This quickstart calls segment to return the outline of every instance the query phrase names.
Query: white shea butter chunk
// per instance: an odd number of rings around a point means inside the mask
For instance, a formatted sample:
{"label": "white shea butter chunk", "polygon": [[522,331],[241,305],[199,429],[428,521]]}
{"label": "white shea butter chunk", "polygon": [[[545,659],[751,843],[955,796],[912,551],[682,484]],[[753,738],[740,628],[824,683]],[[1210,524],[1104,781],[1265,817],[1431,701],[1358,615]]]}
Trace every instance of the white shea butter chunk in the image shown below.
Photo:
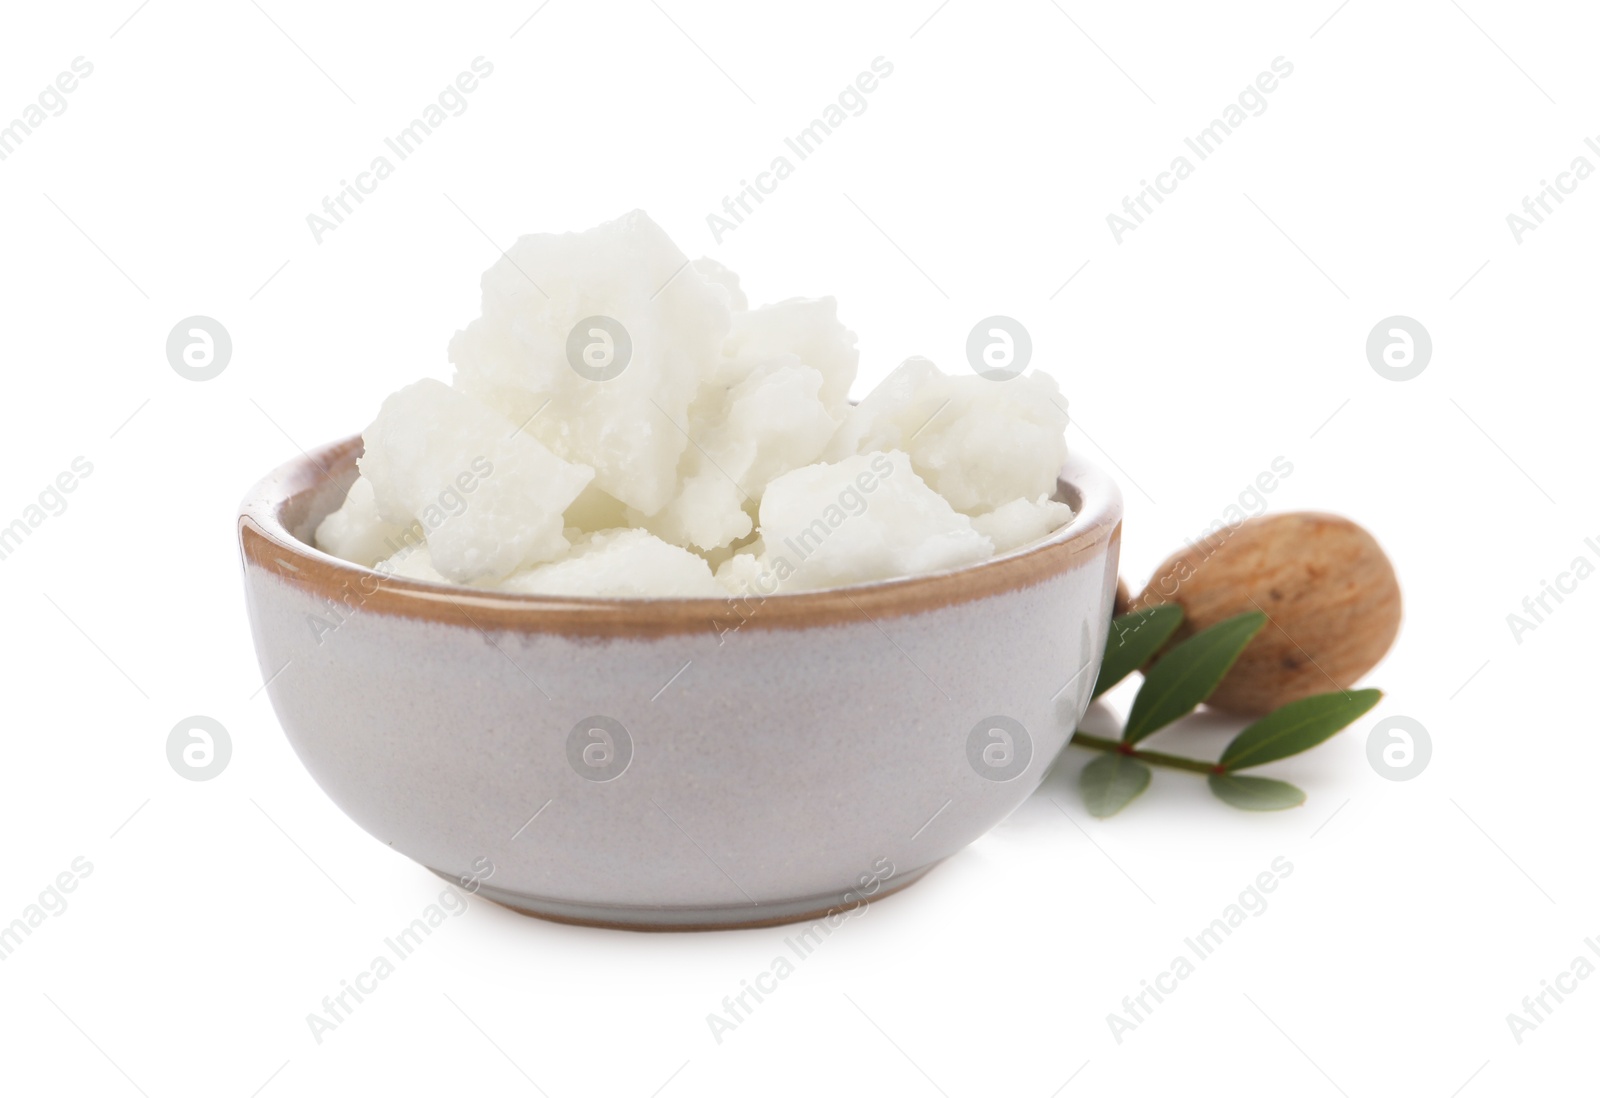
{"label": "white shea butter chunk", "polygon": [[[905,452],[871,453],[795,470],[771,481],[760,505],[760,527],[765,548],[760,561],[767,583],[755,593],[812,589],[940,571],[992,557],[994,544],[917,476]],[[729,563],[729,579],[738,579],[750,565]]]}
{"label": "white shea butter chunk", "polygon": [[637,529],[617,529],[581,536],[564,559],[518,572],[499,584],[501,590],[526,594],[642,598],[723,597],[726,593],[703,558]]}
{"label": "white shea butter chunk", "polygon": [[683,426],[706,369],[719,358],[729,324],[729,292],[722,284],[712,285],[647,215],[637,210],[585,232],[522,236],[483,277],[482,315],[456,334],[449,346],[456,388],[505,414],[565,460],[593,467],[597,488],[645,515],[656,514],[678,491],[678,461],[689,444]]}
{"label": "white shea butter chunk", "polygon": [[751,511],[773,477],[815,462],[838,426],[819,398],[824,377],[789,354],[759,366],[731,388],[708,387],[691,409],[689,430],[697,444],[683,456],[683,480],[675,498],[653,518],[630,512],[630,522],[643,525],[671,543],[706,551],[722,548],[752,532]]}
{"label": "white shea butter chunk", "polygon": [[824,455],[833,461],[848,454],[893,449],[906,450],[917,473],[957,510],[972,516],[992,511],[1014,500],[1052,496],[1067,453],[1065,434],[1068,418],[1056,381],[1039,371],[998,382],[975,375],[949,377],[926,359],[911,358],[898,367],[848,415]]}
{"label": "white shea butter chunk", "polygon": [[740,280],[738,275],[719,262],[708,257],[702,257],[693,261],[693,268],[701,274],[708,284],[721,287],[727,296],[727,303],[731,310],[744,311],[748,309],[748,302],[746,296],[740,286]]}
{"label": "white shea butter chunk", "polygon": [[1072,509],[1053,500],[1065,454],[1066,407],[1054,380],[1041,372],[997,382],[967,373],[949,377],[926,359],[908,359],[856,407],[848,403],[859,362],[856,336],[840,322],[834,298],[794,298],[752,309],[736,274],[709,257],[690,261],[647,215],[637,210],[585,232],[524,235],[483,276],[481,313],[451,340],[452,385],[421,381],[390,396],[365,434],[359,473],[342,505],[318,524],[316,542],[330,553],[405,579],[534,594],[631,598],[759,596],[897,578],[964,566],[1036,542],[1072,519]]}
{"label": "white shea butter chunk", "polygon": [[360,470],[372,487],[379,516],[388,523],[421,525],[434,567],[449,580],[462,583],[493,582],[523,566],[555,559],[570,545],[563,535],[563,513],[595,475],[590,467],[565,462],[506,417],[439,382],[427,379],[400,390],[386,399],[375,422],[365,431]]}
{"label": "white shea butter chunk", "polygon": [[815,462],[839,425],[828,409],[821,393],[827,380],[821,372],[793,355],[783,355],[755,368],[746,378],[728,390],[719,410],[721,420],[708,430],[702,443],[725,469],[731,466],[742,489],[758,500],[770,482],[779,475]]}
{"label": "white shea butter chunk", "polygon": [[371,483],[364,477],[358,476],[348,491],[344,503],[317,526],[314,538],[318,547],[331,554],[351,562],[370,567],[394,553],[397,547],[405,544],[405,529],[400,525],[385,522],[379,514]]}
{"label": "white shea butter chunk", "polygon": [[685,477],[676,496],[655,516],[647,516],[630,509],[627,513],[628,522],[646,530],[673,545],[707,551],[724,547],[752,532],[754,521],[744,505],[747,497],[731,478],[702,459],[688,462]]}
{"label": "white shea butter chunk", "polygon": [[1016,499],[990,512],[972,518],[973,527],[994,542],[996,553],[1003,553],[1038,540],[1069,522],[1073,516],[1072,507],[1042,495],[1036,500]]}
{"label": "white shea butter chunk", "polygon": [[839,322],[834,297],[790,299],[748,311],[733,312],[717,378],[733,383],[760,365],[790,356],[821,375],[820,401],[837,420],[848,408],[848,393],[856,377],[859,360],[856,335]]}
{"label": "white shea butter chunk", "polygon": [[434,567],[428,547],[424,544],[416,544],[399,550],[392,556],[376,564],[375,569],[387,576],[427,582],[447,584],[452,582]]}
{"label": "white shea butter chunk", "polygon": [[775,593],[781,586],[775,576],[769,576],[762,562],[762,555],[758,552],[740,552],[731,557],[717,568],[714,579],[730,594],[741,598]]}

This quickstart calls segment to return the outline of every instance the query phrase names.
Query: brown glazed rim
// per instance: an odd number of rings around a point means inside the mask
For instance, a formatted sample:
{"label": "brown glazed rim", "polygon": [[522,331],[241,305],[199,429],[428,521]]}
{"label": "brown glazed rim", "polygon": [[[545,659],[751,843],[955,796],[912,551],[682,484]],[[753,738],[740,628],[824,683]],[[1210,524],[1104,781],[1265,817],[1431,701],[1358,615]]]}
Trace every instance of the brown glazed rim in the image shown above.
{"label": "brown glazed rim", "polygon": [[649,637],[711,631],[796,629],[916,614],[1032,586],[1094,560],[1103,544],[1121,539],[1122,500],[1115,482],[1090,463],[1071,455],[1060,476],[1057,495],[1076,510],[1073,521],[1040,542],[975,564],[941,572],[822,590],[722,598],[635,599],[529,595],[434,584],[391,576],[332,556],[308,543],[316,506],[323,500],[341,499],[353,476],[362,445],[359,434],[288,461],[256,485],[240,507],[239,536],[245,568],[262,570],[317,597],[363,612],[490,629],[587,637]]}

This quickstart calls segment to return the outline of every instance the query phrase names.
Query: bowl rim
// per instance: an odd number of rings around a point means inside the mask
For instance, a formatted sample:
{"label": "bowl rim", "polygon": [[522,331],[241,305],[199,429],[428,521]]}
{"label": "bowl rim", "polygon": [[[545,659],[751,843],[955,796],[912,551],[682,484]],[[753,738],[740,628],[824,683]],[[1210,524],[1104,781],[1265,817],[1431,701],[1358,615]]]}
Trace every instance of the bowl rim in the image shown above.
{"label": "bowl rim", "polygon": [[1074,507],[1074,518],[1046,538],[975,563],[936,572],[823,589],[723,597],[647,598],[540,595],[486,590],[406,579],[335,557],[296,535],[293,527],[305,528],[318,497],[335,492],[343,499],[363,446],[359,433],[294,457],[261,479],[244,498],[238,513],[238,533],[244,569],[262,571],[339,608],[478,628],[591,637],[642,637],[693,633],[796,629],[918,614],[1032,586],[1096,560],[1102,545],[1120,543],[1123,498],[1115,480],[1076,453],[1070,453],[1058,477],[1058,494]]}

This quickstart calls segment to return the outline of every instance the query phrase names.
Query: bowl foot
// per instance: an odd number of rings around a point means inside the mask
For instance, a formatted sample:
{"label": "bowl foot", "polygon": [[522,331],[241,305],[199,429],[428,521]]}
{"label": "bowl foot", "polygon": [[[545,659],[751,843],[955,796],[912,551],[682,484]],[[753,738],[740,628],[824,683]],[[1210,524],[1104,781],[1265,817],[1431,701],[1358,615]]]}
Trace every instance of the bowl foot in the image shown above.
{"label": "bowl foot", "polygon": [[[892,894],[916,882],[934,866],[927,865],[885,881],[872,896],[842,900],[839,892],[768,903],[715,905],[702,907],[606,905],[547,899],[479,883],[475,894],[519,913],[551,921],[584,926],[651,932],[720,930],[765,927],[804,922],[820,922],[832,916],[848,912]],[[448,881],[457,881],[454,876],[430,867],[431,871]]]}

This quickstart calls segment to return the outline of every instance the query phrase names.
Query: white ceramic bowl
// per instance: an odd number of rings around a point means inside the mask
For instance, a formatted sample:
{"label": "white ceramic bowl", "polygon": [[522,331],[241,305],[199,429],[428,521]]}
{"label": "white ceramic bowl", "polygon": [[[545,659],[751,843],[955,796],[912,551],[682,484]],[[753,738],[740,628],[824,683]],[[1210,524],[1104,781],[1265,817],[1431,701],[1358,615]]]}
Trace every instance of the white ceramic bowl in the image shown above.
{"label": "white ceramic bowl", "polygon": [[757,599],[585,599],[500,594],[386,577],[313,548],[310,535],[354,480],[361,441],[354,437],[288,463],[261,482],[242,504],[239,527],[250,616],[266,688],[290,741],[315,780],[352,819],[378,839],[445,877],[474,879],[479,894],[525,912],[559,920],[643,929],[727,928],[825,917],[903,887],[1001,821],[1036,788],[1086,709],[1106,636],[1117,575],[1122,500],[1112,480],[1076,458],[1062,471],[1058,497],[1075,507],[1075,520],[1041,542],[970,567],[910,578]]}

